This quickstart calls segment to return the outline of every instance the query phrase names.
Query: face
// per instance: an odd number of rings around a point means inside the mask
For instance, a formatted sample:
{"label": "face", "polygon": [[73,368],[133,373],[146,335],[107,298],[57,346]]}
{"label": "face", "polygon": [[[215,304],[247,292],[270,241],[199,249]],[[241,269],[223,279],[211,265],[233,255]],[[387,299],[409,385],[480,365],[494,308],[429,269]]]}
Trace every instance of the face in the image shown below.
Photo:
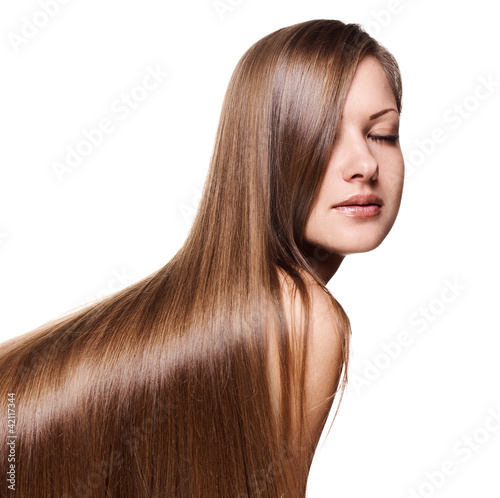
{"label": "face", "polygon": [[367,55],[359,63],[347,96],[340,124],[340,132],[335,144],[318,197],[306,224],[305,235],[306,242],[340,256],[372,250],[380,244],[389,232],[394,223],[399,209],[403,187],[404,163],[398,139],[399,127],[399,117],[394,96],[384,71],[376,59]]}

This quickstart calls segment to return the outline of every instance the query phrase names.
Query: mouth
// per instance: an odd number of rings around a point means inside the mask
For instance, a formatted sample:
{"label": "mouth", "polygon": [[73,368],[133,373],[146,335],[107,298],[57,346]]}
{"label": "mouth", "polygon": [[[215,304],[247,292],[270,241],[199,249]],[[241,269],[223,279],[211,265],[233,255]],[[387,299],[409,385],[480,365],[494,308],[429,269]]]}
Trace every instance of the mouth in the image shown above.
{"label": "mouth", "polygon": [[381,198],[373,194],[365,195],[356,194],[333,206],[332,207],[333,210],[344,215],[359,218],[366,218],[373,217],[381,213],[383,202]]}

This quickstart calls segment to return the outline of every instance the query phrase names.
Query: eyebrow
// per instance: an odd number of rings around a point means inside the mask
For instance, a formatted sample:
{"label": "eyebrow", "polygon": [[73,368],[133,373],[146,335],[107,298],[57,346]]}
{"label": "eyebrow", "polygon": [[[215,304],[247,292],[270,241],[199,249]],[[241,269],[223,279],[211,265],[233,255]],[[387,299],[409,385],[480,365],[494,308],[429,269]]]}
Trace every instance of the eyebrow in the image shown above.
{"label": "eyebrow", "polygon": [[389,109],[385,109],[374,114],[369,117],[369,120],[373,120],[385,114],[390,111],[393,111],[397,113],[397,111],[396,110],[392,108],[387,108]]}

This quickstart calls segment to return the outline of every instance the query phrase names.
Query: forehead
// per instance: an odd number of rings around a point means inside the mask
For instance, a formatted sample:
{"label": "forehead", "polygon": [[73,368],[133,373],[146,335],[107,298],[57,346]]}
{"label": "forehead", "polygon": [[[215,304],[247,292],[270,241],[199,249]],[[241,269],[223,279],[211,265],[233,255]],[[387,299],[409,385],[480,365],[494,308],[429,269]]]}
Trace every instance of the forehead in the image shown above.
{"label": "forehead", "polygon": [[[354,77],[348,92],[343,112],[343,118],[347,119],[351,117],[355,118],[373,115],[383,109],[392,107],[396,110],[396,101],[389,82],[384,70],[379,62],[373,56],[365,56],[358,64]],[[392,119],[397,118],[397,113],[390,113],[386,115]]]}

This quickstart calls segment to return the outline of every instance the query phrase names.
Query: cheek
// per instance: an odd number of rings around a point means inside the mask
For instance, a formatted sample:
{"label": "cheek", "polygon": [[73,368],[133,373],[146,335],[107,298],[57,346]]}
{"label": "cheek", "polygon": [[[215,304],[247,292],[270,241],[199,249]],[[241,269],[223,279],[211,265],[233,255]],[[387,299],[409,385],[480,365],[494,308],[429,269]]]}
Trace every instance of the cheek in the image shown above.
{"label": "cheek", "polygon": [[387,159],[382,170],[382,181],[384,185],[384,190],[388,193],[390,193],[391,198],[399,204],[402,193],[404,181],[404,163],[402,155],[399,153]]}
{"label": "cheek", "polygon": [[322,229],[324,231],[328,216],[330,207],[334,202],[333,192],[334,188],[332,186],[333,184],[331,170],[326,172],[326,174],[315,202],[312,208],[306,224],[305,232],[305,236],[321,233]]}
{"label": "cheek", "polygon": [[320,228],[320,224],[318,221],[317,210],[314,208],[308,218],[305,228],[305,236],[306,240],[311,241],[317,234]]}
{"label": "cheek", "polygon": [[311,213],[306,224],[305,231],[305,237],[309,242],[316,243],[320,243],[331,230],[334,226],[330,217],[330,213],[325,209],[321,209],[322,204],[319,204]]}
{"label": "cheek", "polygon": [[392,156],[390,162],[389,161],[391,171],[392,171],[394,177],[398,179],[402,183],[404,176],[404,160],[401,149],[399,147]]}
{"label": "cheek", "polygon": [[401,199],[403,190],[404,180],[404,165],[402,164],[395,173],[392,178],[392,186],[396,202],[399,207]]}

